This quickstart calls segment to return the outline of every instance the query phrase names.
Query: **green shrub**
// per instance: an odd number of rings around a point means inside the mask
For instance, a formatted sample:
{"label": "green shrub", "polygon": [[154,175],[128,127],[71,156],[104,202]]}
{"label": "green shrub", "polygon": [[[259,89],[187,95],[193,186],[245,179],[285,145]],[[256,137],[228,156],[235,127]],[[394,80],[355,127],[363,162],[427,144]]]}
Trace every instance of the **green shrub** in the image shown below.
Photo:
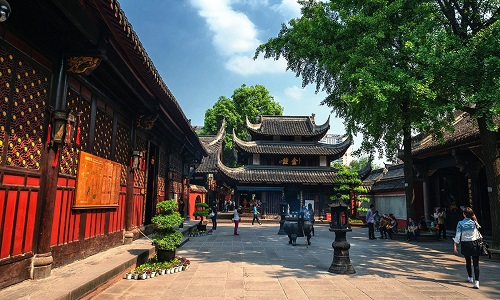
{"label": "green shrub", "polygon": [[152,222],[155,226],[155,231],[152,237],[153,244],[162,250],[175,250],[182,240],[183,235],[173,227],[177,226],[183,222],[183,219],[177,211],[177,202],[174,198],[170,200],[167,200],[157,203],[158,214],[152,218]]}
{"label": "green shrub", "polygon": [[205,218],[208,217],[209,211],[208,207],[209,208],[208,204],[204,203],[205,202],[195,203],[196,211],[192,214],[197,217],[201,217],[201,221],[199,222],[203,221],[204,216]]}

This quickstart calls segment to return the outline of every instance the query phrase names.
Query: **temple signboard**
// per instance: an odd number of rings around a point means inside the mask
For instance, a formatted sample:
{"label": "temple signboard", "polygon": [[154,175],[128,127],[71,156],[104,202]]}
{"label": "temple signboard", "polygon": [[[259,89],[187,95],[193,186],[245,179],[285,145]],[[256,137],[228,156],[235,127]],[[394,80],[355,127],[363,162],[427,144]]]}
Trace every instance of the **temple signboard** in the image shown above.
{"label": "temple signboard", "polygon": [[76,187],[75,200],[73,208],[78,209],[84,209],[110,207],[117,207],[119,198],[121,166],[120,164],[82,151],[80,151],[79,158],[79,162]]}

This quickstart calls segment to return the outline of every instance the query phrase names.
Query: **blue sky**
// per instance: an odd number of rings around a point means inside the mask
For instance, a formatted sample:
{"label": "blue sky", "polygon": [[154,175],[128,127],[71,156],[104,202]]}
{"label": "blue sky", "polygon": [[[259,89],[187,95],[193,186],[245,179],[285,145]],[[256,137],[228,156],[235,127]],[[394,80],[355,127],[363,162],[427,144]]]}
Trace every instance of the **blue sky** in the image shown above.
{"label": "blue sky", "polygon": [[[323,124],[331,113],[330,133],[345,134],[344,125],[327,106],[320,106],[320,102],[325,98],[325,93],[315,93],[315,86],[301,87],[301,78],[297,78],[293,72],[286,72],[286,61],[264,60],[262,55],[254,62],[253,57],[257,47],[272,37],[276,37],[282,24],[300,15],[300,5],[294,0],[150,0],[146,1],[132,0],[119,0],[120,5],[166,84],[172,92],[192,125],[203,125],[205,111],[212,106],[220,96],[231,97],[234,90],[244,84],[248,86],[259,84],[265,86],[274,97],[284,108],[284,115],[306,116],[314,113],[317,124]],[[354,150],[359,141],[356,137]]]}

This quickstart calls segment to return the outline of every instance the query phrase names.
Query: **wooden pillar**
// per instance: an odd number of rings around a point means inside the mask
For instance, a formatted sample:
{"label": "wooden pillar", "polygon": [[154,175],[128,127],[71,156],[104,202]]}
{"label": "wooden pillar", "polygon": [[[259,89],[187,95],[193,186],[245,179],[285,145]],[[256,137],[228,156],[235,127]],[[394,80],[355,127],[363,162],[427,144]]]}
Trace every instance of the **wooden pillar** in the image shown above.
{"label": "wooden pillar", "polygon": [[131,244],[134,236],[133,231],[133,220],[134,198],[134,190],[135,178],[130,166],[127,175],[126,196],[125,209],[125,227],[124,244]]}
{"label": "wooden pillar", "polygon": [[[134,199],[134,195],[135,175],[132,168],[132,165],[130,164],[127,171],[126,185],[125,220],[125,225],[124,244],[131,244],[133,240],[134,235],[133,230],[133,221]],[[135,123],[136,122],[132,121],[130,135],[130,143],[132,151],[136,148],[135,137]],[[132,155],[132,153],[129,154]]]}
{"label": "wooden pillar", "polygon": [[[53,144],[44,144],[44,149],[46,159],[42,160],[41,167],[41,173],[45,175],[41,177],[41,186],[39,198],[40,206],[40,229],[37,240],[36,248],[36,252],[33,259],[31,274],[32,279],[38,279],[45,278],[50,276],[53,259],[51,251],[51,238],[57,188],[59,165],[59,153],[63,145]],[[60,62],[55,85],[55,110],[65,110],[67,89],[67,76],[65,70],[65,62],[63,57]]]}

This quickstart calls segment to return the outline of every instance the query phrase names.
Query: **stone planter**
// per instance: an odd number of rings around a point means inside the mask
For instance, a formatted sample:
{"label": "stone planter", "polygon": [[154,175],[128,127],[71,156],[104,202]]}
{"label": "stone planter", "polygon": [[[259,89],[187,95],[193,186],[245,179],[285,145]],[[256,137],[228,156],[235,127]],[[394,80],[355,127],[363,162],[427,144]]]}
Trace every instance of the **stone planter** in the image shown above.
{"label": "stone planter", "polygon": [[163,262],[173,260],[175,257],[175,250],[168,250],[158,249],[157,247],[156,252],[158,261]]}

